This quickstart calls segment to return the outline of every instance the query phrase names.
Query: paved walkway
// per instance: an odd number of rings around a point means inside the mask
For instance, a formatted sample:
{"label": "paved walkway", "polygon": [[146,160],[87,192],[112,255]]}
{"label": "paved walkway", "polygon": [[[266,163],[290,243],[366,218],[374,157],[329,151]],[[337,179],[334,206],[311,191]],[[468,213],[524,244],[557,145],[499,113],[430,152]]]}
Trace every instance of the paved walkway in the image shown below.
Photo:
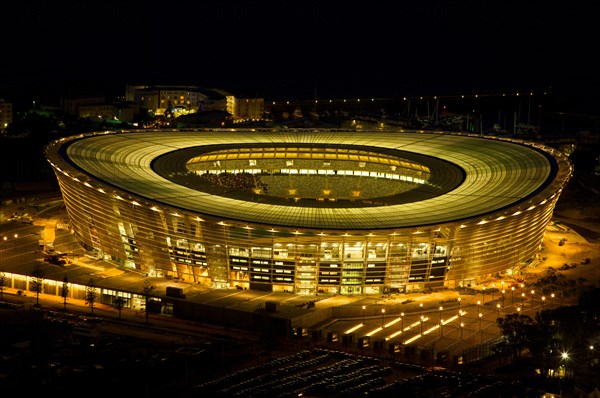
{"label": "paved walkway", "polygon": [[53,295],[41,294],[37,300],[35,293],[29,292],[19,295],[17,289],[8,288],[4,290],[2,301],[19,305],[25,310],[36,310],[36,302],[40,309],[58,314],[69,314],[78,316],[84,325],[89,320],[101,320],[101,323],[91,322],[90,324],[100,332],[148,339],[154,341],[174,344],[191,345],[198,342],[227,337],[233,339],[252,342],[256,341],[256,334],[252,332],[197,322],[184,320],[173,317],[157,314],[148,314],[148,319],[143,311],[124,309],[120,313],[113,307],[95,302],[93,310],[84,300],[68,298],[65,306],[63,298]]}

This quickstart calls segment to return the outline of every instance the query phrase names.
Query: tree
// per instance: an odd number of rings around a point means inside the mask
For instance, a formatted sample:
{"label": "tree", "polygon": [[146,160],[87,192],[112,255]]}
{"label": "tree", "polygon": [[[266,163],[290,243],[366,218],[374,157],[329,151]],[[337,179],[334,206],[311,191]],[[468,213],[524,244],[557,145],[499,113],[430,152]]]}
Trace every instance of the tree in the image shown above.
{"label": "tree", "polygon": [[124,298],[119,296],[120,297],[116,297],[113,301],[113,305],[116,310],[117,308],[117,310],[119,314],[119,320],[121,320],[121,316],[122,310],[123,309],[126,302]]}
{"label": "tree", "polygon": [[85,298],[86,304],[90,306],[91,311],[92,315],[94,310],[94,305],[97,299],[97,291],[96,282],[92,276],[88,282],[86,286]]}
{"label": "tree", "polygon": [[146,280],[145,278],[142,292],[144,299],[145,304],[146,324],[150,323],[149,322],[149,304],[152,298],[152,292],[154,291],[154,287],[147,278]]}
{"label": "tree", "polygon": [[63,298],[64,309],[66,312],[67,308],[66,307],[67,303],[67,299],[69,291],[69,289],[67,275],[65,274],[60,292],[61,297]]}
{"label": "tree", "polygon": [[553,367],[552,361],[553,353],[557,352],[560,344],[558,336],[556,325],[550,317],[550,311],[537,312],[535,319],[535,323],[528,329],[528,348],[532,358],[539,367],[541,376],[546,377],[547,369]]}
{"label": "tree", "polygon": [[513,363],[517,362],[521,355],[521,352],[529,346],[530,331],[534,324],[534,320],[530,316],[519,314],[508,314],[503,317],[497,319],[498,326],[505,340],[506,348],[511,354],[511,358]]}
{"label": "tree", "polygon": [[39,306],[39,295],[43,290],[43,286],[45,273],[40,264],[36,264],[31,273],[32,279],[33,277],[32,284],[32,288],[36,295],[36,307]]}
{"label": "tree", "polygon": [[5,273],[4,272],[0,272],[0,301],[4,300],[3,299],[3,293],[6,288],[7,284],[7,278]]}

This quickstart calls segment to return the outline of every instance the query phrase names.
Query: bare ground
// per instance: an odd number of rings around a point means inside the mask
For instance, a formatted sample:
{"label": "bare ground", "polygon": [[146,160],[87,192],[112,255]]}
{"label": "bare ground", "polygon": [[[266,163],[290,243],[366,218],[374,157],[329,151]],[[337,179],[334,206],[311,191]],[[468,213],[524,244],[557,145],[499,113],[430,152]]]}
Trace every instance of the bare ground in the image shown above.
{"label": "bare ground", "polygon": [[[553,220],[558,221],[560,225],[547,229],[543,245],[542,263],[533,270],[527,270],[536,273],[545,273],[548,267],[558,268],[564,264],[578,264],[575,268],[563,271],[567,277],[573,279],[584,278],[588,283],[600,286],[600,176],[585,176],[573,178],[562,192],[555,209]],[[565,239],[563,246],[559,245],[561,239]],[[589,259],[589,263],[583,265],[584,259]]]}

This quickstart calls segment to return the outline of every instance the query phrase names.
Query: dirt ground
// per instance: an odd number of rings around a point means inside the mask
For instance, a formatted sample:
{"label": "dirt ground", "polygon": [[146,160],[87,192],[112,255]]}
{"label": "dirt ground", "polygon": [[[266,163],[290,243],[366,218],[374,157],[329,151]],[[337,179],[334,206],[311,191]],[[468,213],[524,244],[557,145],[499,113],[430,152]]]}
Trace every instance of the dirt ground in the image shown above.
{"label": "dirt ground", "polygon": [[[533,269],[528,269],[528,273],[545,274],[548,267],[557,268],[565,264],[578,264],[575,268],[562,271],[568,278],[573,279],[584,278],[590,284],[600,286],[600,176],[588,176],[581,178],[573,178],[562,192],[554,212],[553,220],[558,222],[558,226],[548,227],[543,244],[543,250],[541,254],[543,261]],[[581,264],[584,259],[590,259],[589,263]],[[563,238],[564,244],[558,245]]]}

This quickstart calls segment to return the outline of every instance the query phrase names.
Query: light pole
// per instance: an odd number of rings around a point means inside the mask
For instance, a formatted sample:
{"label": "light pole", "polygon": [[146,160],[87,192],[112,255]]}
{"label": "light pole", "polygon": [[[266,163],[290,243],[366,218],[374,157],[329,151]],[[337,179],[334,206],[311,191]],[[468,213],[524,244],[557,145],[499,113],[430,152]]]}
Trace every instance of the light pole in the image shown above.
{"label": "light pole", "polygon": [[[520,285],[521,291],[521,293],[523,293],[524,285],[522,282]],[[523,294],[522,295],[523,297]]]}
{"label": "light pole", "polygon": [[401,328],[403,334],[404,328],[404,314],[403,312],[399,315],[401,315]]}
{"label": "light pole", "polygon": [[423,335],[423,325],[424,319],[423,321],[423,317],[421,314],[420,319],[420,334]]}
{"label": "light pole", "polygon": [[501,305],[499,304],[497,304],[497,318],[499,318],[499,316]]}
{"label": "light pole", "polygon": [[485,292],[486,288],[484,285],[482,288],[482,302],[485,303]]}
{"label": "light pole", "polygon": [[534,290],[531,290],[531,306],[533,309],[534,294]]}
{"label": "light pole", "polygon": [[492,303],[494,299],[495,284],[496,283],[492,283],[491,297]]}
{"label": "light pole", "polygon": [[511,305],[515,304],[514,303],[514,291],[515,289],[513,285],[511,288]]}
{"label": "light pole", "polygon": [[482,338],[483,338],[482,321],[482,314],[480,313],[478,314],[479,322],[479,328]]}
{"label": "light pole", "polygon": [[554,303],[555,294],[553,293],[551,293],[551,298],[553,305]]}
{"label": "light pole", "polygon": [[440,312],[439,315],[440,333],[440,338],[443,334],[442,327],[443,325],[442,320],[442,316],[443,306],[440,306],[439,309]]}
{"label": "light pole", "polygon": [[524,306],[525,294],[526,293],[521,293],[522,298],[521,303],[522,308]]}
{"label": "light pole", "polygon": [[381,309],[382,317],[382,330],[384,327],[384,319],[385,309],[383,308]]}
{"label": "light pole", "polygon": [[565,291],[560,291],[560,295],[561,297],[560,302],[561,306],[563,304],[564,292]]}
{"label": "light pole", "polygon": [[544,304],[546,299],[545,296],[542,296],[541,299],[541,306],[543,310]]}
{"label": "light pole", "polygon": [[365,311],[366,307],[364,304],[362,307],[362,325],[364,325],[365,317]]}
{"label": "light pole", "polygon": [[505,296],[505,291],[503,288],[501,292],[502,294],[501,298],[502,304],[502,306],[504,306]]}
{"label": "light pole", "polygon": [[567,375],[567,361],[569,357],[568,353],[567,352],[563,352],[561,355],[561,361],[564,361],[562,378],[560,379],[559,380],[560,396],[562,396],[562,391],[563,379],[566,379]]}
{"label": "light pole", "polygon": [[[4,259],[3,250],[4,243],[7,239],[7,237],[5,236],[3,236],[2,241],[0,241],[2,244],[0,247],[0,267],[3,267],[4,263]],[[2,268],[0,268],[0,269],[4,269]]]}
{"label": "light pole", "polygon": [[568,374],[567,367],[567,363],[569,359],[569,355],[567,352],[563,352],[561,355],[561,357],[564,362],[564,378],[567,378],[567,372]]}
{"label": "light pole", "polygon": [[478,314],[481,314],[480,307],[481,302],[479,301],[478,300],[477,305]]}
{"label": "light pole", "polygon": [[463,333],[464,323],[461,322],[460,325],[461,341],[463,340]]}

